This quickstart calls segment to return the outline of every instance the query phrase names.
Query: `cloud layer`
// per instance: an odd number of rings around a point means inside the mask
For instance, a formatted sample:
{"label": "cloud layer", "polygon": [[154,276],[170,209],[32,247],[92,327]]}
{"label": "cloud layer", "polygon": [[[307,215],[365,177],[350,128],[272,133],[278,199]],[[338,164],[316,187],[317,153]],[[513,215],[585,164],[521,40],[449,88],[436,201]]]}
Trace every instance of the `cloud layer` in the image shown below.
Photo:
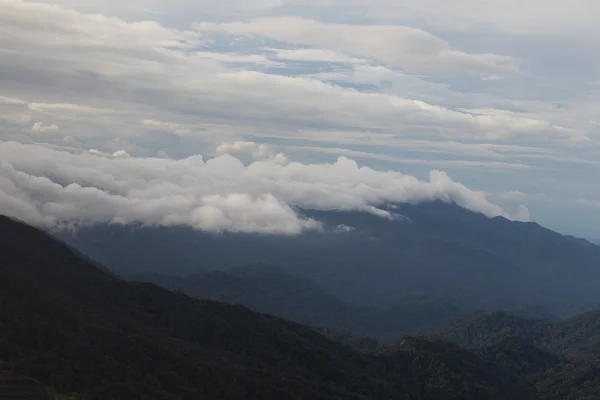
{"label": "cloud layer", "polygon": [[248,232],[278,234],[293,234],[321,228],[319,222],[304,218],[296,212],[296,208],[327,210],[361,210],[390,218],[389,213],[377,207],[391,203],[418,202],[442,199],[491,216],[506,215],[501,208],[489,202],[483,193],[473,191],[454,181],[443,171],[432,171],[428,181],[421,181],[414,177],[391,171],[379,171],[366,167],[359,167],[355,161],[342,156],[333,164],[306,164],[295,162],[282,162],[281,157],[245,164],[228,153],[205,161],[200,155],[178,160],[169,159],[128,157],[119,152],[109,155],[98,152],[71,152],[5,141],[0,147],[0,213],[4,213],[38,225],[50,226],[107,222],[156,224],[165,226],[182,225],[213,232]]}
{"label": "cloud layer", "polygon": [[[463,204],[492,216],[503,212],[457,185],[442,173],[433,173],[426,182],[408,183],[410,176],[426,177],[429,170],[444,171],[467,186],[490,193],[534,193],[520,197],[504,196],[489,197],[525,220],[529,210],[517,207],[522,203],[529,205],[536,220],[561,231],[598,230],[600,214],[589,213],[600,192],[589,180],[600,174],[600,74],[600,31],[596,22],[600,3],[589,0],[532,0],[524,5],[514,0],[228,0],[118,1],[56,0],[38,1],[0,0],[0,148],[16,149],[16,141],[29,150],[19,150],[25,159],[34,160],[32,146],[53,150],[44,169],[34,169],[13,158],[3,158],[2,180],[13,189],[4,193],[11,207],[48,225],[60,220],[81,221],[139,220],[169,224],[182,220],[205,229],[292,233],[317,228],[314,221],[301,220],[293,207],[344,208],[377,211],[376,206],[414,192],[425,199],[449,196]],[[201,183],[199,193],[192,185],[161,173],[184,165],[194,171],[190,176]],[[154,185],[174,188],[173,207],[149,193]],[[230,177],[216,179],[216,164],[255,184],[252,188]],[[22,190],[26,182],[46,183],[56,192]],[[373,170],[353,168],[349,157]],[[149,178],[135,177],[145,170],[154,171]],[[198,171],[187,164],[199,161],[203,157]],[[258,172],[263,164],[277,172]],[[335,173],[335,184],[322,179]],[[72,167],[68,172],[53,157]],[[104,181],[90,181],[93,173]],[[155,216],[170,215],[167,221]]]}

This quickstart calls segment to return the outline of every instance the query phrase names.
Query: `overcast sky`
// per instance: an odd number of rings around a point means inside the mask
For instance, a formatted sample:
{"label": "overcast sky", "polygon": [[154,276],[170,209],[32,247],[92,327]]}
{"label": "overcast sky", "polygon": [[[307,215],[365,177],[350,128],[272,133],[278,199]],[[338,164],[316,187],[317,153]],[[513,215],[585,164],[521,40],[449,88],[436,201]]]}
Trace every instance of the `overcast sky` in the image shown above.
{"label": "overcast sky", "polygon": [[487,215],[535,221],[562,232],[600,238],[600,141],[598,123],[600,108],[600,2],[589,0],[233,0],[129,0],[54,0],[46,2],[0,0],[0,211],[38,224],[51,225],[62,222],[139,221],[166,225],[187,224],[201,229],[292,234],[321,227],[319,221],[305,220],[294,211],[294,206],[327,209],[359,209],[390,217],[380,206],[385,202],[448,199]]}

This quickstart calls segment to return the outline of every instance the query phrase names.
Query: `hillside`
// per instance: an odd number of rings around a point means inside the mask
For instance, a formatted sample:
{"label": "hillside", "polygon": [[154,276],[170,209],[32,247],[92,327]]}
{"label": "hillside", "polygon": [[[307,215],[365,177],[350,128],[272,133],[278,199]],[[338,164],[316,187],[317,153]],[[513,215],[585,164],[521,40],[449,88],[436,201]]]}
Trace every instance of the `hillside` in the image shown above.
{"label": "hillside", "polygon": [[465,348],[478,349],[488,346],[495,345],[510,337],[519,337],[531,342],[540,348],[566,357],[578,359],[592,359],[600,356],[600,311],[592,311],[563,321],[555,322],[547,320],[519,317],[515,315],[499,311],[493,312],[481,311],[472,314],[457,318],[447,324],[430,330],[427,336],[454,343]]}
{"label": "hillside", "polygon": [[530,395],[533,399],[546,400],[592,400],[600,397],[600,311],[594,311],[560,322],[554,322],[519,317],[503,312],[478,312],[471,315],[459,318],[446,325],[430,331],[428,335],[439,340],[444,340],[458,344],[470,349],[483,359],[492,362],[504,371],[509,371],[522,377],[522,381],[531,389]]}
{"label": "hillside", "polygon": [[[452,394],[454,399],[519,399],[513,386],[506,385],[512,378],[506,374],[493,379],[459,381],[461,388],[447,386],[446,371],[453,371],[456,380],[463,376],[461,369],[441,368],[455,357],[439,359],[432,352],[430,361],[422,362],[405,347],[402,358],[360,353],[329,340],[313,330],[298,324],[251,311],[243,307],[198,300],[148,284],[127,283],[108,274],[44,233],[15,221],[0,217],[0,305],[0,361],[3,369],[17,375],[30,377],[60,394],[76,392],[81,399],[334,399],[433,399],[440,393]],[[472,355],[481,364],[477,369],[487,368],[485,362]]]}
{"label": "hillside", "polygon": [[530,306],[542,307],[550,315],[563,318],[600,307],[600,247],[584,240],[558,234],[533,223],[514,222],[501,218],[490,218],[450,203],[438,202],[396,205],[388,209],[397,217],[388,219],[362,212],[299,210],[304,214],[324,222],[325,231],[294,236],[278,236],[243,234],[210,234],[183,227],[158,227],[99,225],[57,234],[70,244],[121,274],[157,274],[185,276],[216,270],[223,271],[243,265],[262,263],[279,266],[289,272],[311,279],[345,302],[366,306],[396,306],[405,298],[415,296],[452,298],[474,309],[515,309]]}
{"label": "hillside", "polygon": [[314,326],[332,328],[357,333],[386,341],[393,341],[400,335],[419,331],[439,325],[461,315],[467,314],[471,310],[459,302],[451,299],[420,296],[399,299],[395,307],[369,307],[352,304],[343,300],[318,283],[308,278],[292,274],[280,268],[263,264],[253,264],[224,271],[207,272],[185,277],[178,277],[155,274],[137,275],[131,276],[130,280],[154,283],[169,289],[180,291],[192,297],[213,300],[231,304],[240,304],[257,311],[281,317]]}

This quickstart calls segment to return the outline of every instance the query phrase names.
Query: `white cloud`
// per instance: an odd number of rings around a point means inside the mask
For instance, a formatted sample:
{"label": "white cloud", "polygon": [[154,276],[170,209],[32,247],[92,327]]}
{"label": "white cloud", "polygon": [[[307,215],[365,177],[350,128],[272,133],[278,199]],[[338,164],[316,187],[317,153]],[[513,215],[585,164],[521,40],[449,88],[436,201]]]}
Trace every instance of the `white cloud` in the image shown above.
{"label": "white cloud", "polygon": [[254,142],[246,141],[234,141],[232,142],[226,142],[222,143],[217,147],[216,152],[216,156],[221,156],[226,154],[237,155],[248,154],[255,160],[263,159],[272,156],[272,151],[267,144],[258,144]]}
{"label": "white cloud", "polygon": [[35,133],[55,133],[59,131],[59,130],[58,126],[54,124],[50,125],[45,125],[41,122],[37,122],[32,126],[31,131]]}
{"label": "white cloud", "polygon": [[531,220],[531,218],[529,210],[526,206],[523,205],[519,205],[517,212],[515,215],[514,219],[518,221],[527,222]]}
{"label": "white cloud", "polygon": [[401,67],[409,71],[428,72],[473,73],[480,74],[511,75],[520,73],[516,60],[510,57],[494,54],[470,54],[453,49],[447,42],[423,30],[402,26],[333,24],[293,17],[274,17],[242,22],[214,23],[199,23],[194,26],[201,32],[212,31],[225,32],[236,35],[260,35],[288,43],[308,45],[329,50],[354,54],[373,59],[390,66]]}
{"label": "white cloud", "polygon": [[414,177],[391,171],[379,171],[357,165],[353,160],[341,156],[334,164],[304,164],[297,162],[279,163],[276,159],[253,162],[247,166],[228,154],[205,161],[199,155],[179,160],[156,158],[119,157],[119,151],[111,156],[95,151],[76,153],[4,141],[0,147],[0,212],[37,224],[49,226],[64,223],[139,222],[164,225],[188,225],[200,230],[292,234],[320,227],[318,221],[304,219],[294,211],[294,207],[325,210],[362,210],[384,216],[389,214],[377,207],[392,202],[420,202],[438,199],[453,201],[462,206],[491,216],[506,215],[501,208],[489,202],[483,193],[470,190],[441,171],[431,171],[429,181],[420,181]]}
{"label": "white cloud", "polygon": [[[280,151],[309,160],[328,158],[315,152],[346,155],[372,165],[395,162],[398,168],[420,174],[431,168],[450,170],[462,180],[498,192],[514,186],[552,194],[563,190],[566,203],[599,195],[584,177],[598,175],[598,95],[596,88],[581,82],[598,82],[596,56],[585,62],[578,62],[580,55],[595,52],[595,35],[579,42],[564,37],[597,31],[595,5],[586,2],[587,11],[560,6],[560,0],[552,0],[541,10],[512,1],[489,0],[484,3],[467,0],[382,1],[227,0],[219,2],[176,0],[172,2],[145,0],[92,2],[80,0],[48,0],[55,5],[15,0],[0,0],[0,140],[14,140],[71,152],[96,148],[108,162],[141,162],[141,157],[180,158],[193,154],[232,154],[250,168],[258,160],[289,168],[292,164]],[[201,23],[202,31],[187,27],[195,19],[210,20],[218,14],[217,24]],[[295,204],[288,197],[272,194],[285,205]],[[551,70],[560,70],[565,82],[555,80]],[[540,217],[540,199],[532,211]],[[535,35],[551,33],[557,37],[541,38]],[[254,202],[264,193],[250,193]],[[279,17],[296,13],[306,18]],[[238,149],[235,143],[255,143]],[[159,12],[138,14],[142,8]],[[585,215],[581,223],[595,223]],[[502,32],[527,36],[511,37]],[[139,19],[155,18],[163,23]]]}
{"label": "white cloud", "polygon": [[[583,136],[582,126],[572,126],[578,119],[570,118],[565,128],[552,110],[542,114],[498,110],[491,108],[475,110],[446,107],[399,94],[363,92],[299,76],[284,76],[227,67],[213,57],[215,52],[200,51],[193,47],[207,39],[197,32],[169,29],[155,22],[127,22],[119,19],[81,13],[54,6],[16,1],[0,2],[0,31],[8,33],[0,36],[0,49],[16,53],[15,57],[0,57],[0,73],[11,73],[12,81],[2,81],[13,92],[23,91],[21,99],[28,99],[27,112],[61,119],[78,119],[77,134],[70,130],[68,134],[77,138],[86,136],[89,130],[96,129],[90,136],[111,136],[126,140],[128,136],[138,139],[144,128],[147,135],[160,128],[179,134],[200,136],[217,142],[240,139],[240,133],[247,129],[295,132],[306,126],[330,129],[349,129],[393,132],[396,136],[411,135],[435,137],[504,139],[508,138],[537,137],[563,139]],[[396,55],[416,65],[446,67],[445,60],[460,70],[469,71],[481,61],[487,70],[486,57],[459,53],[455,61],[446,44],[425,32],[408,28],[333,25],[292,18],[289,28],[290,35],[332,41],[332,47],[341,47],[318,55],[371,52]],[[288,26],[279,20],[269,20],[265,27],[254,22],[226,25],[217,24],[214,29],[266,29],[274,32],[287,31]],[[359,65],[366,75],[381,67]],[[380,36],[385,39],[382,44],[370,43]],[[360,31],[345,38],[345,31]],[[231,54],[218,56],[227,59]],[[498,68],[494,60],[492,69]]]}
{"label": "white cloud", "polygon": [[311,14],[317,17],[346,19],[360,15],[373,20],[385,21],[410,20],[448,29],[467,31],[490,30],[497,30],[516,35],[566,35],[580,37],[597,33],[597,16],[600,11],[600,6],[596,0],[529,0],[525,2],[518,0],[393,0],[222,0],[218,2],[211,0],[175,0],[168,2],[157,0],[131,0],[127,2],[112,0],[95,1],[81,0],[46,0],[46,2],[77,9],[81,11],[123,16],[135,19],[148,17],[148,13],[158,16],[166,15],[172,20],[190,22],[198,18],[226,20],[251,16],[277,13],[280,7],[290,6],[293,8],[283,8],[284,12],[308,6]]}

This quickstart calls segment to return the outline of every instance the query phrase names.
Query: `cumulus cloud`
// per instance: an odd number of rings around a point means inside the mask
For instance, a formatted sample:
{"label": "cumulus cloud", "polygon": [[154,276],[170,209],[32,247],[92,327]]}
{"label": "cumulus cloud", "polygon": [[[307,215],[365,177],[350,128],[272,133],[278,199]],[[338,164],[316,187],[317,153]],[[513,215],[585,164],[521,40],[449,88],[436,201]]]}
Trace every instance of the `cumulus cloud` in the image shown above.
{"label": "cumulus cloud", "polygon": [[31,131],[37,133],[55,133],[59,131],[59,130],[58,126],[54,124],[50,125],[45,125],[41,122],[37,122],[32,126]]}
{"label": "cumulus cloud", "polygon": [[330,164],[305,164],[297,162],[280,163],[275,159],[262,160],[246,165],[232,155],[222,155],[205,161],[200,155],[178,160],[155,158],[118,157],[117,153],[110,156],[97,152],[70,152],[13,142],[2,142],[0,148],[0,212],[40,225],[49,226],[66,223],[91,224],[103,222],[124,223],[138,222],[162,225],[185,225],[207,231],[252,232],[278,234],[293,234],[321,228],[319,222],[303,218],[295,208],[327,210],[360,210],[386,217],[391,215],[380,207],[390,203],[420,202],[438,199],[453,201],[462,206],[489,216],[507,215],[500,207],[489,202],[483,194],[454,181],[443,171],[432,171],[428,181],[420,181],[415,177],[392,171],[381,171],[359,166],[353,160],[343,157]]}
{"label": "cumulus cloud", "polygon": [[107,153],[100,151],[96,149],[91,149],[90,148],[89,153],[94,155],[112,158],[127,158],[131,157],[130,155],[127,151],[123,150],[118,150],[112,153]]}
{"label": "cumulus cloud", "polygon": [[222,143],[217,147],[216,151],[216,155],[219,156],[226,154],[243,154],[247,153],[254,159],[261,159],[268,158],[272,152],[268,145],[264,144],[258,144],[254,142],[248,141],[233,141],[231,142],[226,142]]}

